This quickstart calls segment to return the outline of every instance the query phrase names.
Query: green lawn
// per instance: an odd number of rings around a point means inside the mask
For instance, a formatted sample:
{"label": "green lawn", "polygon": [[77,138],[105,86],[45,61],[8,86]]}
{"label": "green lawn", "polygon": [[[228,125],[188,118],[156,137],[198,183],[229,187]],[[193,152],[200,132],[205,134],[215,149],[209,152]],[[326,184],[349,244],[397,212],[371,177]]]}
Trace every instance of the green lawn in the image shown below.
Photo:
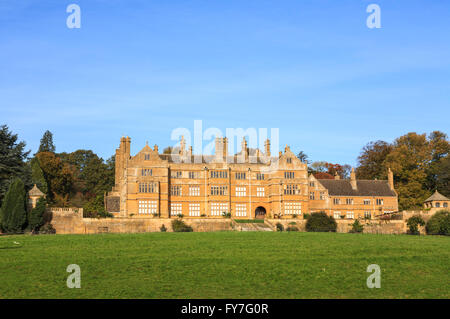
{"label": "green lawn", "polygon": [[[74,235],[0,236],[0,298],[450,298],[450,238],[437,236],[384,235],[315,233],[237,232],[218,232],[214,233],[165,233]],[[66,287],[67,272],[66,267],[70,264],[78,264],[81,268],[81,289],[70,289]],[[365,271],[369,264],[378,264],[381,268],[381,289],[367,289],[366,279],[370,274]]]}

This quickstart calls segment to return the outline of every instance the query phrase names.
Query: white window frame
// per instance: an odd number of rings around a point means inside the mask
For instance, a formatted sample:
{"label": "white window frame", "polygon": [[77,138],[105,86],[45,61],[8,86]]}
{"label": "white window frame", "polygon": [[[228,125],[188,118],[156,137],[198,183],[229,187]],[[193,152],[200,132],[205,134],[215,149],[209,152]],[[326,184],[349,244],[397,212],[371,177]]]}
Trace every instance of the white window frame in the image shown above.
{"label": "white window frame", "polygon": [[257,187],[257,197],[264,197],[265,195],[265,188],[263,187]]}
{"label": "white window frame", "polygon": [[200,196],[200,186],[189,186],[189,196]]}
{"label": "white window frame", "polygon": [[347,211],[346,214],[346,218],[349,219],[354,219],[354,212],[352,211]]}
{"label": "white window frame", "polygon": [[200,216],[200,203],[189,203],[189,216],[193,216],[198,217]]}
{"label": "white window frame", "polygon": [[235,207],[235,215],[238,217],[243,217],[247,216],[247,204],[236,204]]}
{"label": "white window frame", "polygon": [[139,200],[138,203],[138,214],[141,215],[146,215],[153,214],[157,213],[157,201],[151,200]]}
{"label": "white window frame", "polygon": [[212,202],[210,205],[210,212],[211,216],[223,216],[221,215],[225,212],[229,212],[229,210],[228,203],[224,202]]}
{"label": "white window frame", "polygon": [[301,202],[285,202],[284,205],[284,214],[287,215],[301,215]]}
{"label": "white window frame", "polygon": [[246,187],[235,187],[235,196],[238,197],[245,197],[246,195]]}
{"label": "white window frame", "polygon": [[171,203],[170,212],[171,216],[178,216],[182,214],[182,203]]}

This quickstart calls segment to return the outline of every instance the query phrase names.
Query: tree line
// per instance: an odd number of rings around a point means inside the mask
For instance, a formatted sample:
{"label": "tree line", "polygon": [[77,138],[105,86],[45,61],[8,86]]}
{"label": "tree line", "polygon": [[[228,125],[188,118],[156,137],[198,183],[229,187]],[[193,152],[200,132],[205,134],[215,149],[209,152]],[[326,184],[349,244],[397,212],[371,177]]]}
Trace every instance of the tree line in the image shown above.
{"label": "tree line", "polygon": [[[386,180],[388,167],[393,171],[395,187],[398,194],[399,204],[399,210],[421,209],[425,200],[436,190],[445,196],[450,197],[450,143],[446,134],[439,131],[434,131],[427,135],[411,132],[397,138],[391,143],[381,140],[369,142],[361,151],[357,159],[356,178],[370,180]],[[343,178],[348,178],[351,167],[347,165],[334,164],[322,161],[310,163],[306,154],[300,151],[298,158],[309,164],[309,172],[319,179],[331,179],[336,174]]]}
{"label": "tree line", "polygon": [[34,155],[30,156],[31,151],[26,150],[26,143],[19,140],[17,134],[12,133],[6,125],[1,125],[0,130],[0,226],[3,231],[10,232],[17,232],[25,230],[38,230],[43,224],[43,212],[34,212],[27,209],[27,193],[35,184],[46,196],[39,201],[37,206],[40,210],[47,205],[61,207],[75,206],[84,208],[85,216],[94,217],[102,217],[111,216],[104,210],[104,195],[114,184],[114,155],[105,161],[91,150],[77,150],[71,153],[57,153],[53,140],[53,134],[47,130],[40,141],[39,149]]}
{"label": "tree line", "polygon": [[[30,156],[31,151],[26,150],[26,143],[19,140],[17,135],[10,131],[6,125],[1,125],[0,130],[0,227],[4,230],[37,229],[42,226],[42,212],[37,211],[33,213],[27,210],[27,193],[35,183],[46,196],[38,205],[41,210],[46,205],[62,207],[74,206],[84,208],[85,216],[94,217],[104,217],[111,216],[104,210],[104,195],[114,184],[115,158],[103,159],[90,150],[79,150],[69,153],[57,153],[53,140],[53,134],[47,130],[40,141],[39,149],[34,155]],[[400,210],[421,208],[423,202],[436,189],[445,196],[450,196],[450,143],[446,134],[438,130],[428,134],[409,133],[395,139],[393,143],[382,141],[373,141],[364,146],[357,160],[356,175],[358,179],[387,179],[387,169],[391,168],[394,174],[394,180],[399,199]],[[305,152],[299,152],[298,158],[308,164],[308,172],[319,178],[333,178],[338,175],[343,179],[349,179],[351,167],[345,164],[335,164],[324,161],[310,162]]]}

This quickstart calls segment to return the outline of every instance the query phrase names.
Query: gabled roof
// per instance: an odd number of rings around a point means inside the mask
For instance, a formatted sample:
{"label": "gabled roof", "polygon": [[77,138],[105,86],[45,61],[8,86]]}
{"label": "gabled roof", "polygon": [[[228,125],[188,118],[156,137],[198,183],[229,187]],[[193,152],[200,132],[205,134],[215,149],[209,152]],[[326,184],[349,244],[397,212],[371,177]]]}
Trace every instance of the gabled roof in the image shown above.
{"label": "gabled roof", "polygon": [[334,196],[390,196],[395,197],[396,193],[389,187],[388,181],[384,180],[357,180],[357,189],[355,190],[352,188],[350,180],[321,179],[317,179],[328,191],[329,195]]}
{"label": "gabled roof", "polygon": [[434,194],[427,199],[426,198],[425,202],[434,201],[450,201],[450,199],[449,199],[441,194],[436,190]]}
{"label": "gabled roof", "polygon": [[28,192],[29,196],[44,196],[45,194],[37,188],[36,184],[34,184],[33,188]]}

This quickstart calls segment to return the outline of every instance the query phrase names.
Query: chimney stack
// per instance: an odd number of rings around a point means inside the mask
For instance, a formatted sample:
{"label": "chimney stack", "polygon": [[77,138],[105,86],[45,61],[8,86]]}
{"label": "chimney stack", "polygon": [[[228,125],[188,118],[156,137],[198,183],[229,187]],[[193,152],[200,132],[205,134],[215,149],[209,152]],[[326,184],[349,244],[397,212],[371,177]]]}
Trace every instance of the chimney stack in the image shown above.
{"label": "chimney stack", "polygon": [[269,157],[271,156],[270,147],[270,140],[268,139],[267,138],[264,145],[265,147],[265,154],[268,158]]}
{"label": "chimney stack", "polygon": [[394,182],[393,173],[389,167],[388,169],[388,183],[392,191],[393,189],[394,191]]}
{"label": "chimney stack", "polygon": [[220,137],[216,137],[215,142],[215,154],[216,160],[221,161],[226,160],[228,153],[227,151],[228,147],[228,141],[226,137],[224,138]]}
{"label": "chimney stack", "polygon": [[340,180],[340,177],[336,171],[335,174],[334,179],[336,180]]}
{"label": "chimney stack", "polygon": [[353,190],[356,190],[357,189],[357,185],[356,176],[353,166],[352,169],[350,176],[350,180],[351,184]]}
{"label": "chimney stack", "polygon": [[247,142],[245,138],[244,136],[241,144],[241,155],[243,158],[245,163],[246,162],[248,161],[248,153]]}

